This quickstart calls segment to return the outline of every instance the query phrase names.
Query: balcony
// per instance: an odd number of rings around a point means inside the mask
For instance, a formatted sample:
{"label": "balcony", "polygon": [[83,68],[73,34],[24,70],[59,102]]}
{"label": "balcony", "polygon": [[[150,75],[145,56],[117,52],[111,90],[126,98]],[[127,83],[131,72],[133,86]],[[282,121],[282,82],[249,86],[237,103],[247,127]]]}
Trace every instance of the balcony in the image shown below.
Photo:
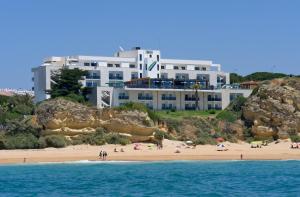
{"label": "balcony", "polygon": [[126,87],[131,88],[145,88],[164,89],[193,89],[193,85],[198,84],[200,85],[200,89],[203,90],[213,90],[216,88],[208,83],[202,83],[196,80],[192,80],[174,79],[166,79],[156,78],[158,79],[152,78],[143,78],[145,79],[141,79],[129,81],[125,82]]}
{"label": "balcony", "polygon": [[[196,98],[194,97],[185,97],[185,101],[196,101]],[[199,98],[198,99],[199,101]]]}
{"label": "balcony", "polygon": [[216,107],[218,106],[214,107],[210,107],[209,105],[208,110],[222,110],[222,107]]}
{"label": "balcony", "polygon": [[172,110],[172,109],[176,110],[176,106],[162,106],[162,110]]}
{"label": "balcony", "polygon": [[161,99],[164,100],[168,100],[173,101],[171,100],[176,100],[176,96],[162,96]]}
{"label": "balcony", "polygon": [[138,96],[138,100],[153,100],[153,97],[151,96]]}
{"label": "balcony", "polygon": [[222,101],[222,98],[208,98],[208,101]]}
{"label": "balcony", "polygon": [[196,107],[192,106],[185,106],[185,110],[196,110]]}
{"label": "balcony", "polygon": [[109,76],[109,79],[112,80],[123,80],[123,76]]}
{"label": "balcony", "polygon": [[99,75],[88,75],[87,74],[86,79],[98,79],[99,81],[100,77]]}
{"label": "balcony", "polygon": [[128,100],[129,98],[130,97],[126,95],[122,95],[121,97],[121,94],[118,98],[120,99],[118,100]]}

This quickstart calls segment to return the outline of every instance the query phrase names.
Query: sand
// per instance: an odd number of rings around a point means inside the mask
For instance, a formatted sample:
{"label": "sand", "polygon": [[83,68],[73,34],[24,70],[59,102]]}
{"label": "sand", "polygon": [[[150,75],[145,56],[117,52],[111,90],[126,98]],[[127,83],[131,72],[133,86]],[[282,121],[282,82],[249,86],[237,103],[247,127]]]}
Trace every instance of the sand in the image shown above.
{"label": "sand", "polygon": [[[141,143],[140,146],[140,150],[134,150],[134,143],[126,146],[116,145],[90,146],[91,145],[83,145],[69,146],[65,148],[56,149],[55,148],[20,150],[0,150],[0,163],[19,163],[54,162],[77,161],[83,160],[100,161],[99,157],[98,157],[100,150],[105,150],[108,154],[107,160],[114,161],[153,161],[176,160],[239,160],[242,153],[244,160],[277,160],[300,159],[300,149],[290,149],[291,142],[287,141],[282,141],[278,144],[272,143],[267,146],[263,146],[262,148],[250,148],[250,144],[242,142],[240,143],[232,143],[226,142],[224,143],[228,150],[229,151],[218,151],[215,145],[199,145],[195,148],[189,147],[178,141],[164,140],[163,145],[163,149],[159,150],[153,144]],[[174,153],[178,149],[181,153]],[[115,152],[114,151],[115,147],[119,152]],[[121,148],[123,148],[124,152],[120,152]]]}

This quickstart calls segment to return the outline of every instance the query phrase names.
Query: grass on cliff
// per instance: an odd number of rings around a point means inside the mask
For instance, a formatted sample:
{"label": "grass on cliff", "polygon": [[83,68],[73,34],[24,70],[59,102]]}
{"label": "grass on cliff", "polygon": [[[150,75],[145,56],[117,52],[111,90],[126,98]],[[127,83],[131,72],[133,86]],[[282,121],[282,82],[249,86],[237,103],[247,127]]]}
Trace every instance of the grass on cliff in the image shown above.
{"label": "grass on cliff", "polygon": [[163,120],[164,119],[175,119],[179,120],[185,118],[191,117],[195,117],[202,116],[200,117],[214,116],[221,112],[220,111],[212,110],[201,111],[195,110],[184,110],[172,111],[166,110],[162,110],[161,111],[157,111],[153,112],[156,113],[159,118]]}

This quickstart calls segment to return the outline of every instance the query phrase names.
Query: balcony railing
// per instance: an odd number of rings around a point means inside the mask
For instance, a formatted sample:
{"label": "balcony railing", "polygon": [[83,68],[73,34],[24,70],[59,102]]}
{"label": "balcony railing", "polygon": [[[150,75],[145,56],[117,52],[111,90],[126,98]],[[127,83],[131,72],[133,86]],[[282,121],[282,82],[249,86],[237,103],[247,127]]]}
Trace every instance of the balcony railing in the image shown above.
{"label": "balcony railing", "polygon": [[109,79],[112,80],[123,80],[123,76],[109,76]]}
{"label": "balcony railing", "polygon": [[222,110],[222,107],[208,107],[208,110]]}
{"label": "balcony railing", "polygon": [[[196,101],[196,98],[194,97],[185,97],[185,101]],[[199,98],[198,99],[199,101]]]}
{"label": "balcony railing", "polygon": [[151,96],[138,96],[138,100],[153,100],[153,97]]}
{"label": "balcony railing", "polygon": [[196,107],[190,106],[185,106],[185,110],[196,110]]}
{"label": "balcony railing", "polygon": [[164,100],[176,100],[176,97],[174,96],[162,96],[161,99]]}
{"label": "balcony railing", "polygon": [[162,110],[169,110],[176,109],[176,106],[162,106]]}
{"label": "balcony railing", "polygon": [[118,96],[119,100],[128,100],[129,98],[129,96],[119,96],[119,98]]}
{"label": "balcony railing", "polygon": [[98,75],[90,75],[86,76],[86,79],[100,79],[100,76]]}
{"label": "balcony railing", "polygon": [[222,98],[208,98],[208,101],[222,101]]}

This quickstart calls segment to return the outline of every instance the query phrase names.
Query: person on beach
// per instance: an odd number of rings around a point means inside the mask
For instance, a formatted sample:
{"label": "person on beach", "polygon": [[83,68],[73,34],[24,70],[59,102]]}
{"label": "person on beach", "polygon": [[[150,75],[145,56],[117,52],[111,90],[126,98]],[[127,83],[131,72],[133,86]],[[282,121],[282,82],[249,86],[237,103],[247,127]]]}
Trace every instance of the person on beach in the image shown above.
{"label": "person on beach", "polygon": [[103,151],[101,150],[99,154],[99,158],[102,159],[103,157]]}
{"label": "person on beach", "polygon": [[241,160],[243,160],[243,154],[241,154],[240,157]]}
{"label": "person on beach", "polygon": [[103,160],[106,160],[107,155],[108,155],[106,151],[103,151]]}

